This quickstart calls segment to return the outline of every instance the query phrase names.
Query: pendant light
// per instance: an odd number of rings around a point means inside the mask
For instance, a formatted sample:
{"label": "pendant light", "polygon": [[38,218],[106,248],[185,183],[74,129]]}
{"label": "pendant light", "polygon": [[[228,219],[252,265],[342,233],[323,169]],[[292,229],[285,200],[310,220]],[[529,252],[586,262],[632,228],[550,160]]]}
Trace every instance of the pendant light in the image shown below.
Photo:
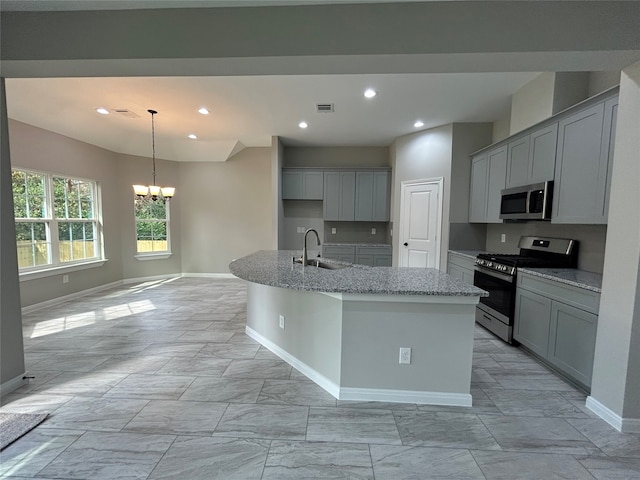
{"label": "pendant light", "polygon": [[154,115],[158,113],[157,111],[150,109],[148,111],[151,115],[152,123],[152,150],[153,172],[152,183],[150,186],[140,185],[133,185],[134,192],[139,198],[143,198],[150,196],[153,201],[160,199],[167,200],[175,195],[175,187],[161,187],[156,184],[155,144]]}

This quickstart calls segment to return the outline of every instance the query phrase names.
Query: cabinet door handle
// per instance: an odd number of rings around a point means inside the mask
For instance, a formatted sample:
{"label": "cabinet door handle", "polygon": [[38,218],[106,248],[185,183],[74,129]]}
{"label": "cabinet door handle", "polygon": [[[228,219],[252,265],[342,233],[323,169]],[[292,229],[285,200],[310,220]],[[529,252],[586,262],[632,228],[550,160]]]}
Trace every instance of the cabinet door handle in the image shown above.
{"label": "cabinet door handle", "polygon": [[406,242],[403,244],[406,248],[408,245],[408,243]]}

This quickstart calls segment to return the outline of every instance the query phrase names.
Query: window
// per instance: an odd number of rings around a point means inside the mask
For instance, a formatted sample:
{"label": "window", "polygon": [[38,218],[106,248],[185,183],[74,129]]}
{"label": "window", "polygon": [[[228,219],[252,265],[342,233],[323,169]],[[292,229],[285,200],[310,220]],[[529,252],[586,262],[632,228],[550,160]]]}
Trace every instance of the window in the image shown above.
{"label": "window", "polygon": [[136,229],[137,253],[142,255],[165,254],[170,253],[169,222],[169,202],[160,199],[154,200],[148,196],[143,198],[136,198],[134,201],[135,209]]}
{"label": "window", "polygon": [[100,216],[97,211],[97,185],[95,181],[61,176],[41,172],[13,169],[12,176],[18,264],[21,271],[39,270],[102,259],[102,251],[99,240]]}

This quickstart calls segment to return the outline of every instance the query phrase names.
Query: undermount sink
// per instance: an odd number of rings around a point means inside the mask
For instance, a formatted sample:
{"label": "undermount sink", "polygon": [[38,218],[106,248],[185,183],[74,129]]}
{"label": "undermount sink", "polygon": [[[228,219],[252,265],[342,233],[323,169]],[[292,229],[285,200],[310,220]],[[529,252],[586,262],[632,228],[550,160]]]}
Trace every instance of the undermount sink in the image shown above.
{"label": "undermount sink", "polygon": [[[308,259],[306,265],[309,266],[330,270],[337,270],[352,267],[352,265],[348,264],[327,262],[319,259]],[[302,263],[302,258],[295,258],[293,263]]]}

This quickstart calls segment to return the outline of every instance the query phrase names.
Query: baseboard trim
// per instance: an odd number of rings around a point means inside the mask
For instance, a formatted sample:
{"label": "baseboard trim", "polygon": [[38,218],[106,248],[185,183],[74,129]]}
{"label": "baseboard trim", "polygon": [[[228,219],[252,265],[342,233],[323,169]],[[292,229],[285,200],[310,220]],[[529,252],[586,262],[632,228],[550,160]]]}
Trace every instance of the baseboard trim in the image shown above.
{"label": "baseboard trim", "polygon": [[591,396],[588,396],[585,403],[585,406],[594,413],[617,430],[623,433],[640,433],[640,419],[632,418],[625,418],[620,416]]}
{"label": "baseboard trim", "polygon": [[18,376],[15,377],[1,384],[0,385],[0,397],[4,397],[6,395],[23,386],[24,385],[28,384],[29,380],[26,377],[26,371]]}
{"label": "baseboard trim", "polygon": [[437,405],[472,407],[472,395],[466,394],[398,390],[342,387],[290,354],[268,339],[248,326],[245,327],[246,334],[298,370],[315,383],[337,399],[353,401],[371,401]]}
{"label": "baseboard trim", "polygon": [[83,290],[77,292],[30,305],[22,308],[22,314],[26,314],[62,303],[74,299],[78,298],[110,288],[120,286],[125,282],[121,280]]}
{"label": "baseboard trim", "polygon": [[140,283],[154,281],[172,279],[177,279],[181,277],[181,273],[174,273],[170,274],[165,274],[152,276],[132,278],[123,279],[122,284],[126,285],[136,283]]}
{"label": "baseboard trim", "polygon": [[447,406],[453,406],[472,407],[472,394],[434,392],[422,391],[413,391],[385,389],[352,388],[344,387],[340,389],[340,400],[369,401],[419,404]]}
{"label": "baseboard trim", "polygon": [[339,385],[290,354],[274,343],[248,326],[245,329],[247,335],[258,342],[280,358],[298,370],[311,380],[330,394],[336,398],[340,398],[340,389]]}

